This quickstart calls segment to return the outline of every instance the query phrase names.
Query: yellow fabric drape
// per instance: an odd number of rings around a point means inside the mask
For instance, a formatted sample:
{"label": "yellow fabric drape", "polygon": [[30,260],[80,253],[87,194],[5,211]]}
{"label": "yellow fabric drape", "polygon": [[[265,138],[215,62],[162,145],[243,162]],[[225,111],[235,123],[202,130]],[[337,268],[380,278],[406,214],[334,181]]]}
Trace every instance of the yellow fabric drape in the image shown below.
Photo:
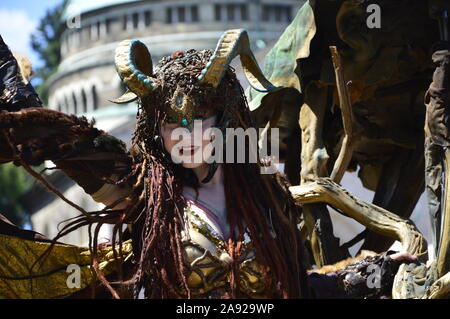
{"label": "yellow fabric drape", "polygon": [[[32,270],[33,279],[29,279],[31,266],[45,251],[51,243],[33,241],[4,235],[0,235],[0,298],[59,298],[77,292],[89,286],[93,278],[93,270],[91,270],[91,254],[88,248],[62,244],[55,244],[48,257],[36,264]],[[110,274],[115,268],[114,256],[112,247],[106,247],[98,250],[99,268],[106,275]],[[68,270],[68,266],[73,264],[80,266],[80,288],[70,288],[67,282],[73,271]],[[128,260],[132,255],[131,239],[122,244],[123,260]],[[115,247],[118,254],[119,247]]]}

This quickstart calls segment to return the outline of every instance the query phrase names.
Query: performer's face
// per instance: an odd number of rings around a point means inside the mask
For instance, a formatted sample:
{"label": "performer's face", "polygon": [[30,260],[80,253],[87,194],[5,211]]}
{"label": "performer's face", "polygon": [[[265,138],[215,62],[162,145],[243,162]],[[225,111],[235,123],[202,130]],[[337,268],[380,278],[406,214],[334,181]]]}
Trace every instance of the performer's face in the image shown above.
{"label": "performer's face", "polygon": [[216,124],[216,115],[202,120],[197,119],[194,125],[194,128],[190,133],[188,129],[180,127],[178,123],[163,122],[159,129],[164,142],[164,146],[167,152],[171,154],[172,160],[176,163],[181,163],[184,168],[195,168],[206,165],[206,160],[211,156],[212,148],[206,146],[211,143],[211,142],[214,137],[210,134],[211,130],[204,132]]}

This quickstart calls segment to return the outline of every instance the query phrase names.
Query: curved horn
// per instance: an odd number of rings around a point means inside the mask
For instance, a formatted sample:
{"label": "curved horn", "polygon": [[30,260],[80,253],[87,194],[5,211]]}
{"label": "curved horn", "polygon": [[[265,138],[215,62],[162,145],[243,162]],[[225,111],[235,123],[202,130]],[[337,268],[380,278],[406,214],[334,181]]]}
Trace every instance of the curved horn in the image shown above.
{"label": "curved horn", "polygon": [[245,74],[252,87],[256,90],[262,92],[267,92],[277,89],[264,75],[259,66],[250,48],[250,43],[247,31],[243,29],[233,29],[225,32],[220,39],[216,47],[214,54],[210,57],[209,61],[198,78],[201,83],[208,83],[216,88],[222,79],[227,68],[233,59],[238,55],[240,55],[241,63]]}
{"label": "curved horn", "polygon": [[145,44],[137,40],[123,40],[115,50],[115,64],[117,72],[124,83],[129,89],[131,91],[140,97],[147,95],[151,92],[155,85],[152,78],[153,72],[153,67],[150,53]]}
{"label": "curved horn", "polygon": [[138,96],[134,93],[130,91],[127,90],[123,95],[116,99],[108,100],[109,101],[113,103],[120,104],[125,104],[136,101],[138,98]]}

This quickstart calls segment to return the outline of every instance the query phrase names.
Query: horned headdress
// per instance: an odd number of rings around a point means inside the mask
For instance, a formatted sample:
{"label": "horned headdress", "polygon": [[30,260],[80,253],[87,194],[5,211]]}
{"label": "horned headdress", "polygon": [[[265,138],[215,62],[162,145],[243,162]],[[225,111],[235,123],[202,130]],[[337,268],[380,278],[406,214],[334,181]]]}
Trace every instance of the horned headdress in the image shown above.
{"label": "horned headdress", "polygon": [[[218,96],[221,101],[227,101],[221,106],[222,114],[215,125],[225,133],[225,128],[235,119],[229,110],[237,105],[230,101],[236,100],[236,96],[240,96],[244,99],[242,89],[239,84],[240,92],[228,88],[233,85],[238,82],[235,77],[226,82],[222,81],[229,68],[230,64],[235,57],[239,55],[244,72],[251,86],[258,91],[267,92],[279,89],[270,83],[263,74],[250,48],[250,41],[246,30],[239,29],[226,31],[221,37],[213,53],[208,50],[202,51],[190,50],[185,53],[177,54],[164,58],[161,62],[161,66],[154,71],[150,53],[145,44],[137,40],[126,40],[120,43],[116,50],[115,61],[117,72],[128,90],[125,94],[113,102],[118,103],[127,103],[139,99],[158,97],[158,101],[165,104],[165,111],[171,120],[186,128],[192,129],[195,118],[206,118],[208,113],[214,113],[211,109],[215,103],[207,99]],[[203,56],[202,64],[196,69],[195,73],[190,74],[189,85],[189,90],[178,80],[173,81],[169,69],[176,63],[181,63],[182,73],[189,73],[181,62],[184,58],[188,60],[205,51],[209,53]],[[214,162],[209,165],[208,175],[201,181],[204,183],[208,182],[214,174],[218,164]],[[150,96],[156,93],[158,86],[173,87],[162,96]],[[197,89],[202,93],[194,94]],[[171,81],[171,85],[167,85],[166,81]]]}
{"label": "horned headdress", "polygon": [[[227,30],[221,37],[213,54],[204,68],[198,76],[197,81],[197,85],[208,85],[216,88],[221,81],[232,60],[239,55],[244,72],[251,86],[257,91],[266,92],[278,89],[268,81],[262,72],[250,48],[250,43],[247,31],[242,29]],[[115,57],[115,61],[117,72],[129,91],[112,102],[119,103],[127,103],[151,94],[157,85],[156,75],[154,73],[152,61],[150,52],[144,44],[138,40],[126,40],[121,42],[116,50]],[[182,92],[177,91],[174,95],[170,106],[171,112],[175,118],[182,126],[187,127],[193,122],[195,104],[190,97]]]}

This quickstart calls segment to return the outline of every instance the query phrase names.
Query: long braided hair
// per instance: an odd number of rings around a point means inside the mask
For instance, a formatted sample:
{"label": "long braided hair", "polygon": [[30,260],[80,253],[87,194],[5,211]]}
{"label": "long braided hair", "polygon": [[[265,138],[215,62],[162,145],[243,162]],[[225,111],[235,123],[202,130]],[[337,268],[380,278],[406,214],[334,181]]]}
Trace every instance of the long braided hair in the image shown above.
{"label": "long braided hair", "polygon": [[[182,297],[179,293],[180,284],[190,298],[190,292],[187,282],[188,270],[185,265],[181,239],[181,230],[185,229],[183,211],[185,203],[182,193],[183,184],[198,188],[199,183],[191,171],[173,163],[158,139],[159,133],[159,125],[164,118],[166,109],[175,89],[180,88],[196,98],[198,105],[209,105],[216,108],[219,114],[226,110],[234,120],[231,125],[245,129],[253,126],[245,96],[232,68],[228,69],[226,74],[217,89],[199,88],[194,85],[196,78],[212,54],[209,50],[199,51],[191,50],[169,60],[163,59],[158,67],[165,72],[159,72],[160,89],[149,97],[141,101],[141,110],[133,143],[139,146],[145,185],[141,194],[143,212],[134,224],[133,239],[136,243],[136,255],[138,267],[138,275],[135,282],[137,287],[143,287],[150,290],[153,297]],[[278,284],[277,297],[299,297],[302,293],[300,285],[305,274],[300,263],[302,253],[296,223],[298,217],[295,204],[279,175],[261,175],[258,163],[234,163],[223,164],[227,215],[231,229],[239,228],[239,233],[232,236],[228,241],[228,251],[234,262],[231,268],[231,297],[239,297],[239,268],[237,264],[245,227],[250,235],[258,261],[269,269]],[[267,281],[269,274],[265,273]]]}
{"label": "long braided hair", "polygon": [[[245,95],[233,69],[229,67],[222,81],[216,89],[196,86],[196,79],[213,52],[206,50],[200,51],[190,50],[161,60],[157,66],[159,86],[148,96],[140,99],[137,126],[133,137],[131,154],[133,159],[133,167],[130,173],[116,184],[133,184],[133,193],[128,199],[127,208],[102,219],[95,219],[99,226],[103,222],[114,223],[112,246],[115,253],[115,245],[123,240],[123,225],[132,225],[131,234],[134,258],[131,274],[125,276],[119,271],[118,291],[98,270],[96,259],[96,247],[93,248],[95,270],[102,282],[116,298],[121,294],[125,296],[131,289],[135,298],[143,288],[147,298],[193,298],[188,285],[189,270],[185,262],[181,231],[186,230],[185,199],[181,191],[186,184],[198,190],[200,183],[192,171],[174,163],[162,144],[158,129],[167,116],[166,110],[175,90],[181,90],[195,98],[197,105],[206,105],[216,108],[219,119],[226,111],[232,119],[228,127],[248,129],[253,126]],[[240,297],[240,278],[238,261],[245,231],[249,233],[257,260],[262,267],[268,296],[280,298],[298,298],[306,295],[305,271],[301,263],[303,253],[297,225],[299,212],[288,190],[288,184],[280,174],[261,175],[259,159],[257,163],[223,163],[227,216],[231,230],[238,229],[226,242],[228,251],[233,260],[230,270],[230,296],[234,298]],[[93,242],[95,246],[99,227],[95,229]]]}

